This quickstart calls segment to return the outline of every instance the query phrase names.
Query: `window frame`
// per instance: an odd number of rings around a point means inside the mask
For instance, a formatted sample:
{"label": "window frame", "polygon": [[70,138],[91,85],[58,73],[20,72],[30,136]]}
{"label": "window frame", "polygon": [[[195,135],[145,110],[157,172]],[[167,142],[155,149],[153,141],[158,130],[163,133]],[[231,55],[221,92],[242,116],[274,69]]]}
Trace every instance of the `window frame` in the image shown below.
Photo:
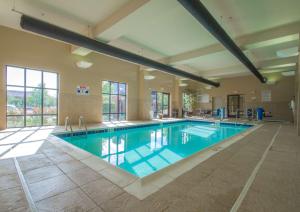
{"label": "window frame", "polygon": [[[14,65],[6,65],[5,68],[5,72],[6,76],[5,77],[6,101],[6,128],[21,128],[17,126],[12,127],[8,127],[8,117],[23,117],[24,121],[22,127],[34,127],[49,126],[53,126],[51,125],[44,125],[44,116],[54,116],[56,117],[56,121],[55,125],[59,124],[58,123],[59,109],[58,110],[59,102],[59,74],[55,72],[46,71],[38,69],[31,68],[18,66]],[[7,88],[9,87],[13,87],[22,88],[24,93],[23,96],[23,103],[24,101],[23,110],[23,114],[21,115],[12,115],[8,114],[7,108],[8,102],[8,92]],[[41,91],[41,112],[38,114],[27,114],[27,96],[26,89],[29,89],[40,89]],[[54,114],[45,114],[44,111],[44,90],[47,90],[56,91],[56,113]],[[23,86],[19,85],[12,85],[8,84],[8,69],[9,67],[23,69],[24,73],[24,84]],[[29,86],[26,85],[27,79],[27,70],[37,71],[41,72],[41,87]],[[56,88],[50,88],[44,87],[44,73],[51,73],[56,74]],[[40,116],[41,118],[41,124],[36,126],[27,126],[26,121],[26,117],[33,117],[36,116]]]}
{"label": "window frame", "polygon": [[[170,117],[170,93],[156,91],[152,91],[151,94],[151,106],[153,102],[152,96],[153,97],[154,94],[155,96],[155,111],[153,111],[153,117],[158,118],[157,116],[159,113],[163,114],[163,117]],[[158,109],[158,95],[156,94],[160,93],[162,96],[161,106],[161,110],[159,112]],[[168,106],[168,113],[166,116],[163,112],[164,110],[164,106]],[[165,104],[164,99],[164,95],[167,95],[168,96],[168,100],[167,104]],[[151,109],[153,109],[152,107]]]}
{"label": "window frame", "polygon": [[[127,98],[128,92],[127,94],[128,88],[127,83],[123,82],[114,81],[110,80],[102,80],[101,86],[102,100],[102,122],[104,121],[103,119],[104,115],[108,115],[109,119],[108,121],[110,122],[113,121],[126,121],[127,119]],[[109,98],[109,111],[108,113],[104,113],[103,110],[104,105],[103,102],[103,95],[107,95]],[[117,96],[117,112],[111,112],[111,102],[112,96]],[[120,96],[125,97],[125,112],[120,112],[120,107],[119,109],[120,103]],[[103,84],[104,82],[108,82],[109,84],[109,91],[108,93],[103,91]],[[117,83],[117,94],[112,92],[111,90],[112,83]],[[125,86],[125,94],[120,94],[120,84],[124,84]],[[111,119],[112,115],[117,115],[117,120]],[[124,115],[124,120],[120,120],[120,115]]]}

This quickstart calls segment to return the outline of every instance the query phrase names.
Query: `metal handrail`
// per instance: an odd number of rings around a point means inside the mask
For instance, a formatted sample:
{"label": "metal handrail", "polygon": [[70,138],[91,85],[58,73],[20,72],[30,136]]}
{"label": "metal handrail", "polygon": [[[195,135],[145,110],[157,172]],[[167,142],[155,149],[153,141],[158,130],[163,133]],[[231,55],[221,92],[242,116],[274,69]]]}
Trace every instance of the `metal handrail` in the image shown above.
{"label": "metal handrail", "polygon": [[88,132],[87,127],[83,116],[80,116],[79,119],[79,129],[81,129],[82,125],[84,126],[86,134],[87,136]]}
{"label": "metal handrail", "polygon": [[73,135],[73,131],[72,126],[70,122],[70,118],[67,116],[65,119],[65,130],[68,131],[68,125],[72,134],[70,135]]}

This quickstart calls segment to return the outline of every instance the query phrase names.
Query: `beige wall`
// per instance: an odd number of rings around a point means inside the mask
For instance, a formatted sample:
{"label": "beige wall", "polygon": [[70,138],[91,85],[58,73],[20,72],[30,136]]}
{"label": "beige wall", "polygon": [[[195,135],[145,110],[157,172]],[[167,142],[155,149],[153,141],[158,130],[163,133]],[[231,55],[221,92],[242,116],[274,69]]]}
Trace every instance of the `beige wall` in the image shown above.
{"label": "beige wall", "polygon": [[295,107],[296,105],[294,117],[296,129],[298,136],[300,136],[300,83],[300,65],[299,67],[300,59],[300,53],[298,56],[298,62],[296,71],[295,84],[295,91],[296,95],[295,100]]}
{"label": "beige wall", "polygon": [[[70,116],[73,122],[77,122],[79,115],[85,116],[87,122],[101,122],[101,81],[106,79],[124,82],[128,83],[128,120],[134,120],[138,119],[138,106],[137,102],[138,90],[137,78],[138,70],[138,66],[95,53],[91,54],[88,59],[94,63],[92,67],[86,70],[78,69],[75,64],[77,60],[76,56],[70,54],[70,46],[66,44],[31,34],[10,29],[4,27],[0,27],[0,33],[1,37],[0,42],[1,49],[0,54],[1,76],[0,81],[1,94],[0,109],[1,118],[0,123],[1,128],[5,128],[5,65],[13,65],[51,71],[59,73],[60,88],[59,103],[59,123],[62,124],[65,116]],[[77,96],[75,92],[76,86],[80,84],[84,84],[90,86],[90,96]]]}
{"label": "beige wall", "polygon": [[[170,106],[169,110],[170,112],[170,116],[172,116],[172,110],[174,109],[178,109],[178,111],[181,107],[181,89],[180,89],[178,81],[175,76],[170,75],[162,73],[157,71],[151,72],[141,71],[140,76],[141,87],[142,92],[140,92],[140,117],[145,120],[150,119],[151,101],[151,93],[152,91],[156,91],[168,93],[170,94]],[[155,76],[155,80],[143,80],[145,74],[146,75],[149,74]]]}
{"label": "beige wall", "polygon": [[[13,65],[56,72],[59,73],[60,83],[59,108],[59,124],[63,124],[65,116],[70,116],[73,122],[77,122],[80,115],[85,116],[87,123],[102,122],[101,80],[113,80],[128,83],[128,120],[146,120],[150,118],[149,110],[151,109],[151,91],[161,91],[170,93],[171,97],[170,113],[174,107],[181,112],[182,96],[183,89],[178,86],[179,83],[175,76],[162,73],[157,71],[151,72],[140,71],[139,66],[126,62],[95,53],[90,54],[87,59],[95,63],[91,68],[84,70],[77,68],[75,64],[78,58],[70,53],[70,45],[59,42],[25,32],[15,30],[4,27],[0,27],[0,65],[1,69],[0,82],[0,130],[6,127],[5,71],[5,65]],[[258,106],[263,105],[267,110],[271,110],[276,118],[291,119],[291,112],[288,108],[288,103],[294,94],[294,81],[293,77],[283,78],[275,85],[262,85],[258,80],[251,76],[221,80],[221,88],[214,88],[210,90],[206,90],[198,83],[192,82],[188,89],[193,89],[198,92],[199,90],[203,93],[208,93],[215,97],[219,96],[226,100],[226,95],[235,93],[246,94],[246,101],[248,105]],[[76,86],[80,84],[84,84],[90,86],[90,96],[77,96],[75,92]],[[272,89],[272,103],[262,104],[260,94],[263,89]],[[153,80],[148,81],[143,79],[145,74],[150,74],[157,77]],[[256,95],[256,100],[251,99]],[[209,104],[204,107],[212,107]]]}
{"label": "beige wall", "polygon": [[[140,73],[139,66],[109,57],[95,53],[90,54],[86,59],[93,62],[93,66],[87,70],[83,70],[76,67],[75,63],[80,59],[76,56],[71,54],[69,45],[25,32],[19,31],[4,27],[0,27],[0,65],[1,69],[0,82],[0,129],[6,128],[6,112],[5,67],[7,65],[13,65],[55,72],[59,73],[60,88],[59,103],[59,124],[63,124],[65,116],[69,116],[73,122],[78,122],[78,116],[83,115],[88,123],[101,122],[102,120],[101,80],[112,80],[122,82],[126,82],[128,86],[128,105],[127,110],[128,120],[149,119],[148,115],[140,115],[150,108],[150,88],[154,90],[163,90],[171,93],[171,98],[173,98],[175,81],[173,81],[174,76],[162,73],[156,72],[157,78],[151,81],[145,81]],[[75,91],[78,84],[84,84],[90,87],[90,96],[77,96]],[[144,84],[146,88],[141,92],[140,87]],[[145,99],[138,99],[140,95]]]}
{"label": "beige wall", "polygon": [[[274,78],[278,81],[273,85],[269,85],[260,83],[254,76],[248,76],[232,78],[224,79],[220,81],[221,85],[219,88],[212,88],[211,90],[207,90],[203,88],[201,90],[202,93],[206,93],[213,97],[217,97],[222,99],[223,105],[225,108],[227,105],[227,95],[232,94],[241,94],[245,96],[245,107],[256,107],[261,106],[267,111],[271,111],[273,115],[273,119],[279,119],[291,121],[293,120],[291,111],[288,106],[289,103],[295,94],[295,77],[284,77],[279,74],[273,74],[266,77]],[[264,90],[271,90],[271,102],[261,102],[261,92]],[[210,109],[212,108],[212,103],[208,104],[200,105],[200,107]]]}

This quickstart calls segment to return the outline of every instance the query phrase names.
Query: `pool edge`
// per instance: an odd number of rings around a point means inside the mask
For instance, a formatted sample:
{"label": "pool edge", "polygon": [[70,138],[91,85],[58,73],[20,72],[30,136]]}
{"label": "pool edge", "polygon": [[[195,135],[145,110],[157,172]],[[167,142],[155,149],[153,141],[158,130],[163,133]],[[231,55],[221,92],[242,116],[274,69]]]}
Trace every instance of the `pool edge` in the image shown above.
{"label": "pool edge", "polygon": [[[113,183],[117,185],[127,192],[142,200],[154,193],[180,176],[221,151],[263,126],[263,124],[255,124],[243,132],[224,140],[217,144],[207,148],[177,162],[154,173],[141,178],[135,176],[123,170],[108,163],[102,159],[65,141],[54,133],[47,140],[65,152],[83,163],[100,174]],[[191,119],[182,119],[182,120],[170,121],[166,123],[185,121]]]}

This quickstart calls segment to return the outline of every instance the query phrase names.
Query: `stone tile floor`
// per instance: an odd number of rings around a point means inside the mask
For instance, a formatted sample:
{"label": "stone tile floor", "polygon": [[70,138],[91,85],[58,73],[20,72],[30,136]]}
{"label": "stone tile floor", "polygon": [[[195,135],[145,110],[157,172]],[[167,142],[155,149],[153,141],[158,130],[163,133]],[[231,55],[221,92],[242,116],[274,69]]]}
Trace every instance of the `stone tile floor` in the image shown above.
{"label": "stone tile floor", "polygon": [[[236,143],[210,158],[176,179],[142,201],[129,194],[102,175],[47,141],[47,137],[54,129],[50,127],[7,130],[0,132],[0,211],[29,211],[29,205],[19,178],[15,164],[19,165],[30,195],[38,211],[151,211],[230,211],[247,181],[279,127],[279,123],[268,123],[263,126]],[[275,141],[268,153],[251,186],[240,206],[239,211],[300,211],[300,138],[296,136],[294,126],[283,124]]]}

